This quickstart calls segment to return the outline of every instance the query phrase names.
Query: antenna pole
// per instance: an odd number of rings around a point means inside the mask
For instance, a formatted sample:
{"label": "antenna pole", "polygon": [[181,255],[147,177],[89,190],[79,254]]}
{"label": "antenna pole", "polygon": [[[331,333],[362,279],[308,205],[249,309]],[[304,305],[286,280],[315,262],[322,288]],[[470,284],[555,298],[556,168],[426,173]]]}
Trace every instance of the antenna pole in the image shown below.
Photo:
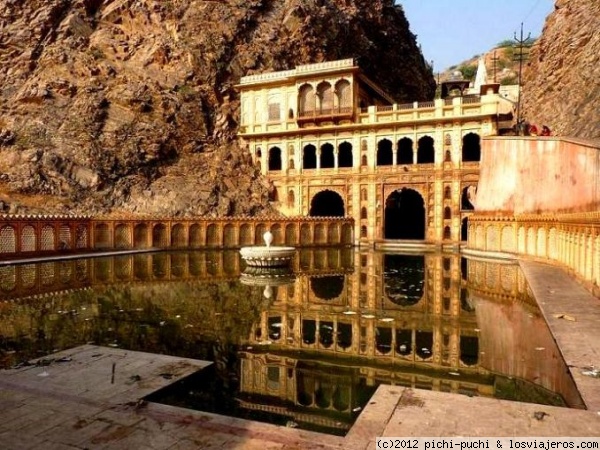
{"label": "antenna pole", "polygon": [[520,35],[518,39],[515,31],[514,35],[515,47],[518,48],[518,52],[515,58],[519,61],[518,84],[517,112],[517,128],[518,134],[524,134],[524,130],[522,129],[521,108],[521,93],[522,75],[523,61],[529,56],[525,53],[524,49],[528,47],[531,36],[529,32],[526,38],[524,38],[523,29],[523,24],[521,21],[520,31]]}

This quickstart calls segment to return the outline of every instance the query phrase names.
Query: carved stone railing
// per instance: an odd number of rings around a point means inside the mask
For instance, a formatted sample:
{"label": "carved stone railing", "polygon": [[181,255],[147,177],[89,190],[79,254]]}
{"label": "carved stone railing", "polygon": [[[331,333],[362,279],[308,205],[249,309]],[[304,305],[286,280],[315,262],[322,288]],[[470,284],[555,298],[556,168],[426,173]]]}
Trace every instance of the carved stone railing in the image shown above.
{"label": "carved stone railing", "polygon": [[169,218],[94,218],[79,216],[0,216],[0,259],[11,259],[15,257],[45,255],[79,251],[124,249],[173,248],[235,248],[246,245],[263,245],[262,236],[265,231],[273,233],[275,245],[289,245],[297,247],[339,245],[352,245],[354,222],[352,218],[326,217],[246,217],[177,219]]}
{"label": "carved stone railing", "polygon": [[593,290],[598,293],[600,284],[600,211],[595,212],[564,214],[537,214],[503,215],[476,213],[469,217],[468,242],[467,249],[490,254],[499,254],[530,257],[562,265],[590,284]]}

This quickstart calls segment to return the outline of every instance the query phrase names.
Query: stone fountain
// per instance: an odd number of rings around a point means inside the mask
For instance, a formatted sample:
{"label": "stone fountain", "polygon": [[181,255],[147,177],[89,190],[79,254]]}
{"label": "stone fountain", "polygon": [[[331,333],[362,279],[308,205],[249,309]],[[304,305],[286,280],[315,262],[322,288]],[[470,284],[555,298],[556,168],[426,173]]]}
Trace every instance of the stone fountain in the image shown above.
{"label": "stone fountain", "polygon": [[295,254],[295,247],[270,246],[273,240],[273,236],[271,232],[267,231],[262,235],[266,245],[264,246],[242,247],[240,251],[242,257],[248,266],[255,267],[269,268],[274,267],[284,267],[289,265]]}

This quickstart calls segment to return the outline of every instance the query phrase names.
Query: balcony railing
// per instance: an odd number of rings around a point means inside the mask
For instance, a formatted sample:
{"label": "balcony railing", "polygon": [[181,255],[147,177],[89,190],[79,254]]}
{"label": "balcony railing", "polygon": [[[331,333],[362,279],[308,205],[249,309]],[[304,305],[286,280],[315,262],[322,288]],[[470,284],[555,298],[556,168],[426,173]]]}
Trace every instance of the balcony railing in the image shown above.
{"label": "balcony railing", "polygon": [[351,117],[353,113],[353,107],[340,107],[338,108],[332,108],[316,110],[300,111],[298,115],[298,120],[302,121],[311,120],[317,120],[338,119],[344,117]]}

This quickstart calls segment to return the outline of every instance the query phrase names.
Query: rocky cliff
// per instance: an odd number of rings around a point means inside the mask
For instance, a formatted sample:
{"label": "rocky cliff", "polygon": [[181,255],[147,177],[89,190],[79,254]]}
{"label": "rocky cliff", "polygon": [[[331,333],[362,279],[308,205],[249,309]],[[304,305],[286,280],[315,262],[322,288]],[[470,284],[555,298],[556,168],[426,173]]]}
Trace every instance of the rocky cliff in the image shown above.
{"label": "rocky cliff", "polygon": [[541,37],[532,48],[530,55],[529,69],[524,80],[523,95],[523,116],[532,123],[549,125],[557,134],[582,138],[600,138],[600,35],[600,2],[596,0],[556,0],[554,12],[547,18]]}
{"label": "rocky cliff", "polygon": [[0,0],[0,209],[22,212],[28,211],[184,215],[222,214],[255,214],[268,209],[269,186],[252,165],[248,153],[236,143],[239,101],[234,86],[242,75],[292,68],[301,64],[356,56],[367,73],[387,88],[400,102],[433,98],[434,80],[415,42],[401,7],[385,0]]}

